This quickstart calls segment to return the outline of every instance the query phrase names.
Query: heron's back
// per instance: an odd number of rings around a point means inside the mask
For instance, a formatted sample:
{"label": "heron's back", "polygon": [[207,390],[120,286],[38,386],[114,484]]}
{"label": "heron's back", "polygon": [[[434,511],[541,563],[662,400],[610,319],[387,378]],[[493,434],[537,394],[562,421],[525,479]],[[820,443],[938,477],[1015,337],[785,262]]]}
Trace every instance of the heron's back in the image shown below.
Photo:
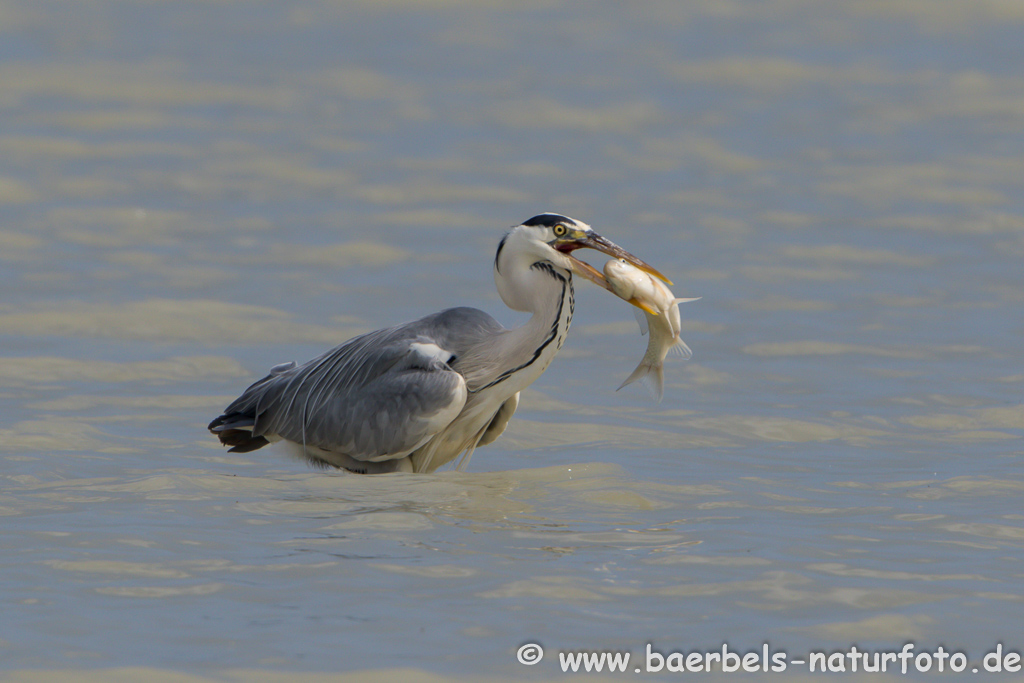
{"label": "heron's back", "polygon": [[463,396],[458,406],[461,412],[467,388],[471,393],[475,384],[486,383],[489,374],[481,350],[506,330],[488,314],[475,308],[451,308],[408,323],[358,336],[301,365],[281,365],[252,385],[208,426],[233,452],[249,452],[279,438],[327,452],[343,453],[358,461],[386,458],[417,448],[432,435],[426,432],[452,411],[462,385]]}

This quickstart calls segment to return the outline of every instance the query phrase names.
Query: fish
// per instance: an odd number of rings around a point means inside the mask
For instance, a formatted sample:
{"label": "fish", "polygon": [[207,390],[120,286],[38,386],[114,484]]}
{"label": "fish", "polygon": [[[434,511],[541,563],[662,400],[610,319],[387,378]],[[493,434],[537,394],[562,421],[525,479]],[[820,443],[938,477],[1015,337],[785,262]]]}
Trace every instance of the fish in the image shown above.
{"label": "fish", "polygon": [[661,281],[620,259],[612,259],[605,264],[603,272],[611,292],[641,310],[635,311],[642,334],[649,334],[648,346],[639,364],[629,377],[619,386],[618,390],[638,380],[643,380],[659,403],[662,399],[664,391],[664,359],[670,351],[688,360],[692,355],[692,351],[680,337],[681,322],[678,304],[695,301],[700,298],[677,298]]}

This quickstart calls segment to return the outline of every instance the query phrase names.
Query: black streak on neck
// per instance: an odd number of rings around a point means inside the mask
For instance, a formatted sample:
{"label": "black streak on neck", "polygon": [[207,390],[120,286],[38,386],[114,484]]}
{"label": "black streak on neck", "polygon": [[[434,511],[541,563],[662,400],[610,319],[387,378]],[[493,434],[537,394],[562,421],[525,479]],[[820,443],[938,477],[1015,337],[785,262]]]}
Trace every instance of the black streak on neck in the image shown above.
{"label": "black streak on neck", "polygon": [[568,278],[557,272],[552,264],[541,261],[532,264],[531,268],[541,270],[547,273],[557,281],[561,282],[561,292],[559,298],[559,303],[549,335],[535,351],[529,360],[518,366],[504,372],[492,382],[477,389],[467,392],[474,394],[504,381],[520,370],[528,367],[538,360],[546,347],[553,342],[556,342],[556,349],[560,349],[565,335],[559,336],[559,324],[561,320],[563,308],[567,293],[569,301],[569,314],[566,323],[566,330],[571,321],[574,310],[574,292],[571,278]]}

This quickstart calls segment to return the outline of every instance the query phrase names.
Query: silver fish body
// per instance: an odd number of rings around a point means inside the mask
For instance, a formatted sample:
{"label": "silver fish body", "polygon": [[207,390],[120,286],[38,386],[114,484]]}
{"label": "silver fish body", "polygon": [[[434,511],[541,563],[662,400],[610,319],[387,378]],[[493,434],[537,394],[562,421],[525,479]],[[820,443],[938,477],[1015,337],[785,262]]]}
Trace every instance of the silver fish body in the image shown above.
{"label": "silver fish body", "polygon": [[663,398],[664,376],[663,365],[665,357],[671,351],[688,360],[693,353],[680,337],[681,322],[678,304],[696,300],[695,298],[678,298],[658,279],[621,260],[610,260],[605,265],[603,271],[613,293],[637,307],[637,319],[643,335],[649,333],[648,346],[639,364],[630,376],[620,385],[619,389],[641,379],[646,382],[659,402]]}

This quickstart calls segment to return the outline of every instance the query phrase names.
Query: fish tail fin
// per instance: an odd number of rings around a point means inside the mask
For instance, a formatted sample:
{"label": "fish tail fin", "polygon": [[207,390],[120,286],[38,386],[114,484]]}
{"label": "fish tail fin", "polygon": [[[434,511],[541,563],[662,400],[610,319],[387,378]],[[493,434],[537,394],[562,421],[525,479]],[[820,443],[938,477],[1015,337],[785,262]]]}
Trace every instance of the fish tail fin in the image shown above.
{"label": "fish tail fin", "polygon": [[647,387],[653,397],[659,402],[662,400],[664,391],[664,376],[662,363],[649,363],[642,361],[635,369],[632,373],[618,388],[618,390],[640,379],[643,384]]}
{"label": "fish tail fin", "polygon": [[619,387],[615,390],[617,391],[634,382],[646,376],[651,367],[643,362],[641,362]]}
{"label": "fish tail fin", "polygon": [[644,382],[659,404],[662,401],[664,392],[664,379],[663,364],[659,363],[653,367],[646,376]]}

